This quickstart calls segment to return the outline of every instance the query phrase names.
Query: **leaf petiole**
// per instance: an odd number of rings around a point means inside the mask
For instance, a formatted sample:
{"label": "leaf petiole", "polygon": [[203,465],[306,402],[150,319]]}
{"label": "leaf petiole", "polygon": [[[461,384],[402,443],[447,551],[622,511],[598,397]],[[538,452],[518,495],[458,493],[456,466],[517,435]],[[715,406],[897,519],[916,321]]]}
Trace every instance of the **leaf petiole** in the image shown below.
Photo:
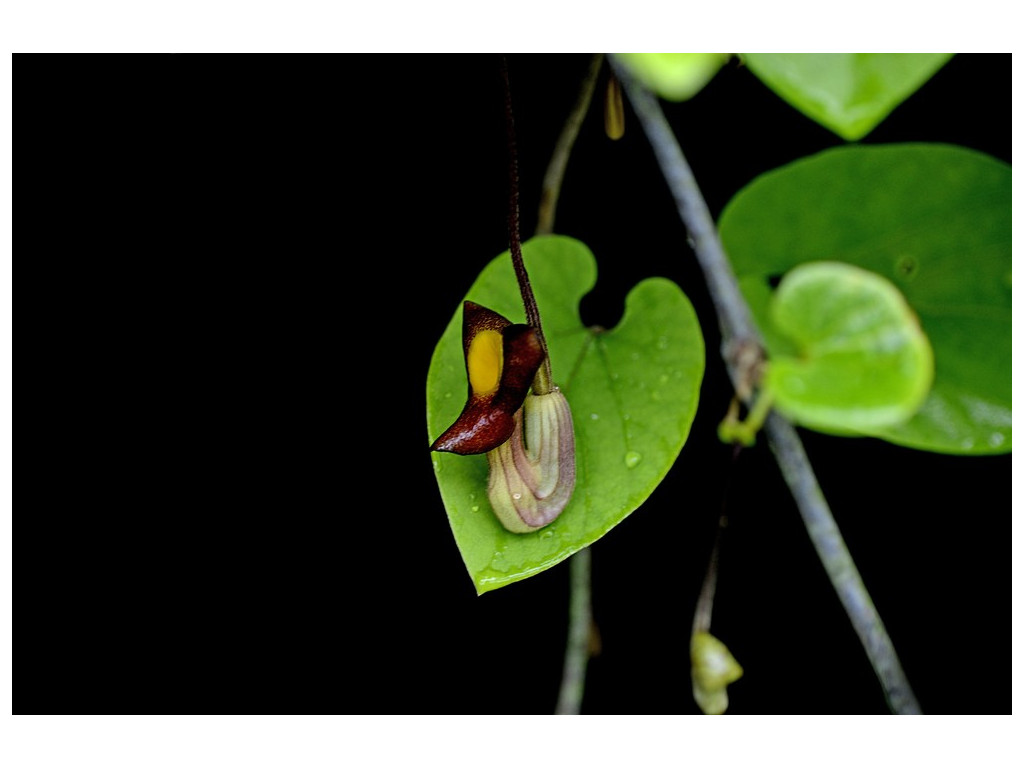
{"label": "leaf petiole", "polygon": [[737,444],[747,447],[753,446],[756,441],[756,434],[762,427],[771,409],[772,403],[774,398],[770,390],[762,389],[758,393],[750,410],[745,419],[739,418],[740,404],[738,399],[734,397],[730,404],[727,414],[718,427],[718,437],[723,443]]}

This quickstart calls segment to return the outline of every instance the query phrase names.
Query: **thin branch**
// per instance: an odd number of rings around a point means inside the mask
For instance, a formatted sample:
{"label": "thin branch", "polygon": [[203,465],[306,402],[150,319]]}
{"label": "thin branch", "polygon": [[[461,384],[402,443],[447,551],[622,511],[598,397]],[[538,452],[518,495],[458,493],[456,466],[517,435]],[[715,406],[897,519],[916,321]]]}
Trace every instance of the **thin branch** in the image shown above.
{"label": "thin branch", "polygon": [[570,560],[570,569],[571,588],[569,612],[570,618],[561,686],[555,714],[580,714],[585,682],[587,664],[589,655],[590,635],[592,623],[592,611],[590,597],[591,552],[589,547],[575,553]]}
{"label": "thin branch", "polygon": [[806,528],[821,561],[864,647],[893,711],[899,714],[920,714],[920,707],[905,676],[893,645],[833,517],[794,427],[777,413],[772,411],[764,425],[778,464],[795,499]]}
{"label": "thin branch", "polygon": [[760,362],[760,351],[763,347],[761,337],[748,306],[740,293],[734,272],[721,244],[716,227],[691,170],[656,98],[639,84],[619,63],[613,56],[610,61],[643,127],[676,203],[680,216],[688,231],[697,260],[704,274],[719,322],[723,346],[722,351],[738,394],[745,400],[750,397],[749,384],[754,366]]}
{"label": "thin branch", "polygon": [[[681,218],[692,239],[694,249],[716,309],[722,336],[722,354],[738,395],[749,404],[763,348],[760,337],[720,241],[717,230],[690,169],[656,97],[636,82],[628,71],[613,57],[609,58],[642,125],[675,200]],[[764,426],[776,460],[796,502],[812,542],[877,675],[893,711],[900,714],[915,714],[921,712],[883,623],[847,549],[793,426],[773,411]]]}
{"label": "thin branch", "polygon": [[598,76],[605,54],[593,54],[587,73],[581,85],[577,100],[564,125],[543,179],[536,234],[551,234],[554,230],[554,219],[561,187],[570,154],[590,105]]}

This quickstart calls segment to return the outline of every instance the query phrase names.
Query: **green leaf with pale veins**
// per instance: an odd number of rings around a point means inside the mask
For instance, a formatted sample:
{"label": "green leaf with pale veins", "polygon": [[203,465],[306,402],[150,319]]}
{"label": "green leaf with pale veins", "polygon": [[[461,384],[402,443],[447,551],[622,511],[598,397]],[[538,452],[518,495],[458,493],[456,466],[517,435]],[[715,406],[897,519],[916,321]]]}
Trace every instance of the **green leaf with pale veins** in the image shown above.
{"label": "green leaf with pale veins", "polygon": [[901,103],[912,94],[953,56],[948,53],[745,53],[740,56],[748,68],[764,83],[798,110],[848,141],[857,140],[868,134]]}
{"label": "green leaf with pale veins", "polygon": [[[643,503],[672,467],[686,439],[695,414],[705,361],[703,338],[692,305],[674,282],[661,278],[645,279],[630,291],[622,320],[611,331],[583,327],[578,312],[579,301],[595,284],[597,273],[594,257],[583,243],[560,235],[533,238],[523,245],[524,259],[537,301],[552,362],[552,376],[571,404],[575,428],[577,473],[575,495],[557,520],[539,531],[520,535],[507,532],[494,517],[487,495],[488,462],[486,456],[432,453],[435,474],[456,542],[478,593],[496,589],[548,569],[603,536]],[[467,384],[461,337],[461,303],[434,351],[427,379],[427,445],[455,420],[465,403]],[[516,322],[524,322],[522,303],[508,252],[492,260],[464,297],[489,308]]]}
{"label": "green leaf with pale veins", "polygon": [[794,356],[800,348],[778,328],[771,315],[772,286],[799,263],[825,260],[846,262],[877,273],[895,284],[916,314],[934,352],[935,376],[932,388],[918,412],[902,425],[857,430],[908,447],[953,454],[993,454],[1011,451],[1011,219],[1011,170],[1009,165],[974,150],[937,143],[841,147],[806,158],[758,177],[729,202],[718,222],[722,240],[772,356]]}

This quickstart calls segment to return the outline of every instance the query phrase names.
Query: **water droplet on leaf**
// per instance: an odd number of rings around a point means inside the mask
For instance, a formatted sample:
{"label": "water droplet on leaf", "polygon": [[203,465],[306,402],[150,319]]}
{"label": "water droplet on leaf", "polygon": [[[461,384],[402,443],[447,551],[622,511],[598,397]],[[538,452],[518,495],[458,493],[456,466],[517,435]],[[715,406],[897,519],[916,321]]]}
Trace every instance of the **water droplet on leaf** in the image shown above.
{"label": "water droplet on leaf", "polygon": [[642,459],[642,455],[635,451],[630,451],[625,454],[624,461],[626,467],[631,469],[637,466]]}

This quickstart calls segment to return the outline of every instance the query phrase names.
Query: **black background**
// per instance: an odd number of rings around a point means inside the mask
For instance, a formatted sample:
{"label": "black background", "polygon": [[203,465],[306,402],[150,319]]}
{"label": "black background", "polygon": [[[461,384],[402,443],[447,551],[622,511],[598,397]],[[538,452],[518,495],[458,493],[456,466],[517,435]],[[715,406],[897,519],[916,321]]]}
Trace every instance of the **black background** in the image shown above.
{"label": "black background", "polygon": [[[67,290],[85,275],[104,288],[81,322],[103,332],[89,337],[74,323],[64,331],[68,350],[90,354],[87,380],[102,391],[103,407],[73,398],[67,417],[78,429],[69,450],[101,465],[74,480],[83,505],[19,537],[19,595],[18,690],[16,712],[136,712],[549,713],[556,703],[567,626],[568,564],[477,598],[454,543],[433,477],[425,421],[425,377],[434,345],[480,268],[507,247],[507,154],[497,55],[152,56],[16,58],[19,75],[53,97],[24,121],[25,208],[62,211],[53,226],[72,233],[87,259],[70,258],[58,273]],[[568,167],[554,228],[588,243],[598,260],[599,285],[580,307],[584,322],[614,326],[628,288],[649,275],[667,276],[682,286],[701,316],[709,358],[699,412],[677,464],[647,502],[593,547],[593,604],[602,650],[590,664],[583,713],[691,713],[688,631],[725,490],[731,522],[723,547],[713,627],[747,670],[729,694],[733,713],[882,713],[887,705],[763,441],[730,466],[730,452],[714,435],[729,399],[710,302],[669,195],[638,125],[627,107],[627,135],[616,143],[605,138],[596,97]],[[1011,705],[1010,457],[953,457],[916,452],[873,440],[846,440],[802,432],[811,461],[926,713],[1009,713]],[[843,141],[786,105],[733,59],[696,99],[664,106],[713,214],[756,175]],[[958,55],[862,142],[936,141],[963,145],[1011,161],[1010,56]],[[523,233],[533,232],[541,178],[590,57],[521,54],[508,57],[518,133]],[[99,457],[87,436],[99,429],[113,439]],[[47,687],[26,684],[43,672],[57,674]],[[38,179],[45,158],[59,183]]]}

